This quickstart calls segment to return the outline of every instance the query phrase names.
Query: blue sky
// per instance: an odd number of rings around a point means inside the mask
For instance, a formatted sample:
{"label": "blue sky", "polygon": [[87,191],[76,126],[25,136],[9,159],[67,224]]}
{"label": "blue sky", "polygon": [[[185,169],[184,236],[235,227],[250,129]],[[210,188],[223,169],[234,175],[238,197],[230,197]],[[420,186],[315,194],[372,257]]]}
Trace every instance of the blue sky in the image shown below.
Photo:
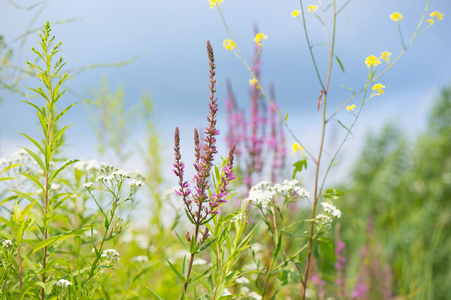
{"label": "blue sky", "polygon": [[[225,80],[230,79],[239,102],[245,108],[248,104],[248,81],[251,77],[243,65],[233,54],[222,47],[222,41],[228,36],[216,9],[209,9],[208,0],[180,1],[59,0],[49,1],[30,28],[37,28],[48,20],[52,22],[74,18],[78,20],[54,26],[52,32],[58,41],[63,41],[62,53],[70,69],[92,64],[118,62],[149,51],[147,55],[124,67],[96,69],[79,75],[66,84],[78,94],[89,96],[89,90],[99,86],[102,75],[107,75],[112,91],[122,84],[125,88],[127,102],[130,106],[138,101],[143,90],[148,90],[154,101],[156,114],[155,122],[164,142],[171,148],[173,131],[176,126],[181,127],[182,145],[185,149],[192,149],[192,128],[204,125],[208,99],[208,64],[205,46],[206,40],[210,40],[214,49],[217,63],[218,96],[222,111],[219,115],[219,128],[226,133],[224,100],[226,95]],[[253,24],[258,25],[260,31],[269,36],[263,47],[263,86],[274,82],[278,101],[282,111],[290,113],[289,125],[299,138],[316,153],[318,147],[321,117],[316,108],[320,87],[316,78],[300,22],[290,16],[293,9],[300,9],[298,1],[224,0],[221,7],[233,37],[246,59],[250,61],[253,49]],[[451,26],[448,18],[451,14],[451,2],[447,0],[431,0],[429,12],[436,10],[444,13],[444,21],[438,22],[416,40],[396,66],[379,81],[386,86],[385,94],[368,102],[354,132],[354,138],[347,143],[345,150],[349,157],[356,156],[368,130],[377,131],[389,120],[399,123],[411,137],[423,129],[429,109],[441,87],[451,84]],[[363,62],[369,54],[379,56],[382,51],[391,51],[394,57],[401,51],[397,26],[388,16],[398,10],[404,17],[401,26],[405,39],[409,41],[427,1],[419,0],[353,0],[338,18],[336,52],[345,67],[345,74],[335,64],[329,93],[330,111],[351,96],[340,84],[360,89],[365,82],[368,70]],[[16,132],[36,133],[34,114],[30,108],[19,102],[22,98],[6,91],[0,91],[2,99],[0,124],[2,151],[6,156],[26,141]],[[89,124],[84,106],[80,105],[67,115],[65,122],[77,125],[70,129],[68,138],[71,143],[67,153],[82,158],[96,157],[94,144],[95,136]],[[26,11],[18,9],[6,1],[0,1],[0,29],[7,43],[26,31],[38,9]],[[37,37],[31,34],[22,47],[19,42],[12,44],[15,50],[14,63],[25,68],[25,61],[33,59],[30,47],[36,45]],[[313,16],[308,14],[307,23],[312,44],[325,43],[322,28]],[[317,45],[314,49],[323,78],[327,67],[327,47]],[[143,124],[134,124],[133,139],[140,140]],[[342,112],[336,117],[347,124],[351,119],[349,114]],[[339,128],[331,126],[328,137],[342,134]],[[81,100],[71,94],[64,100],[68,103]],[[135,168],[141,163],[132,157],[129,168]],[[303,2],[305,6],[317,3],[312,0]],[[30,1],[15,1],[23,6]],[[24,81],[23,86],[37,82]],[[186,150],[185,158],[192,153]],[[331,27],[328,20],[329,37]]]}

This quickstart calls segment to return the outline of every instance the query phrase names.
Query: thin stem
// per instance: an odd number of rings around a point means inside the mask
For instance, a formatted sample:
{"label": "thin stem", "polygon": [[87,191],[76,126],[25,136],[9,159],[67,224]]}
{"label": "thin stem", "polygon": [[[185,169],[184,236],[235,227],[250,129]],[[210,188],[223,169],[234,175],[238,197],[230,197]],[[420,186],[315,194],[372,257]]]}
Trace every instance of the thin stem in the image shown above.
{"label": "thin stem", "polygon": [[315,218],[315,214],[318,200],[320,195],[318,190],[319,174],[320,165],[324,144],[327,121],[326,118],[326,112],[328,93],[328,87],[329,87],[332,68],[335,43],[336,29],[336,1],[334,0],[333,3],[333,25],[331,46],[331,50],[329,60],[329,65],[326,84],[324,91],[323,116],[322,115],[323,120],[320,147],[316,167],[315,175],[314,196],[314,200],[313,204],[309,238],[309,248],[308,252],[306,269],[303,282],[302,283],[304,288],[303,291],[303,299],[305,300],[308,280],[310,274],[310,270],[312,262],[312,253],[314,230]]}

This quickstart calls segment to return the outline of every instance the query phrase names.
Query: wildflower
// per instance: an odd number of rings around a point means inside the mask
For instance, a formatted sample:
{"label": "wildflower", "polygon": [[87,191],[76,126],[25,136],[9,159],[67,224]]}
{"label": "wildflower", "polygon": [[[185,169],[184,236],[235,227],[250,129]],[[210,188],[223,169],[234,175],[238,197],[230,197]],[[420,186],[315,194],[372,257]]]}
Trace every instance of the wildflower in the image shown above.
{"label": "wildflower", "polygon": [[372,88],[372,90],[376,92],[376,96],[378,96],[384,93],[383,88],[385,88],[385,86],[379,83],[377,84],[375,84]]}
{"label": "wildflower", "polygon": [[233,50],[236,46],[236,45],[232,39],[228,40],[230,39],[225,39],[223,43],[223,47],[228,50]]}
{"label": "wildflower", "polygon": [[240,222],[244,219],[245,219],[246,216],[245,213],[240,213],[238,214],[231,219],[231,222]]}
{"label": "wildflower", "polygon": [[302,197],[306,197],[307,194],[309,194],[305,189],[300,187],[300,183],[299,181],[295,179],[291,180],[285,179],[282,184],[275,184],[274,186],[274,190],[285,197],[293,197],[297,195]]}
{"label": "wildflower", "polygon": [[365,63],[366,64],[368,68],[373,67],[374,67],[380,64],[380,60],[376,57],[372,55],[371,55],[366,58]]}
{"label": "wildflower", "polygon": [[265,40],[267,39],[267,35],[266,35],[262,33],[257,33],[254,39],[255,42],[260,46],[261,46],[261,40]]}
{"label": "wildflower", "polygon": [[69,281],[64,279],[62,279],[58,280],[55,284],[59,287],[66,288],[71,285],[73,284]]}
{"label": "wildflower", "polygon": [[261,297],[258,293],[254,292],[250,292],[247,296],[250,298],[257,299],[255,300],[260,300],[262,299],[262,295]]}
{"label": "wildflower", "polygon": [[102,252],[101,257],[111,261],[119,261],[120,259],[120,254],[114,249],[107,249]]}
{"label": "wildflower", "polygon": [[5,248],[13,247],[13,242],[10,240],[5,240],[4,242],[3,240],[2,247]]}
{"label": "wildflower", "polygon": [[129,186],[136,187],[141,187],[141,186],[145,184],[142,181],[133,179],[134,180],[131,180],[129,184],[131,185]]}
{"label": "wildflower", "polygon": [[297,152],[302,151],[304,149],[301,145],[297,143],[293,143],[292,148],[292,155],[293,155]]}
{"label": "wildflower", "polygon": [[390,58],[392,54],[393,53],[391,53],[387,51],[383,51],[380,57],[380,58],[385,60],[387,64],[389,64]]}
{"label": "wildflower", "polygon": [[318,7],[317,5],[309,5],[308,8],[308,12],[317,12],[315,11],[319,8]]}
{"label": "wildflower", "polygon": [[249,85],[253,86],[257,84],[257,82],[258,82],[256,78],[254,76],[254,78],[249,80]]}
{"label": "wildflower", "polygon": [[216,6],[219,7],[219,3],[220,4],[224,1],[222,0],[209,0],[210,5],[210,9]]}
{"label": "wildflower", "polygon": [[247,278],[243,277],[240,277],[236,279],[235,282],[239,284],[246,284],[250,282]]}
{"label": "wildflower", "polygon": [[222,296],[229,296],[234,295],[228,290],[230,289],[225,288],[223,291]]}
{"label": "wildflower", "polygon": [[356,106],[357,105],[352,104],[354,105],[347,106],[346,109],[346,110],[351,111],[353,111]]}
{"label": "wildflower", "polygon": [[245,199],[245,201],[249,201],[253,204],[257,206],[262,206],[262,208],[267,208],[272,199],[276,194],[276,191],[271,187],[270,182],[266,181],[263,181],[255,185],[250,189],[248,198]]}
{"label": "wildflower", "polygon": [[431,24],[434,24],[435,22],[435,20],[433,19],[428,19],[427,22]]}
{"label": "wildflower", "polygon": [[439,11],[435,11],[431,13],[430,16],[434,18],[437,18],[439,20],[443,20],[443,14],[438,12]]}
{"label": "wildflower", "polygon": [[92,182],[88,182],[84,184],[84,186],[83,184],[84,188],[89,189],[93,186],[93,183]]}
{"label": "wildflower", "polygon": [[390,19],[394,20],[392,21],[399,22],[401,20],[403,20],[403,16],[399,13],[397,12],[395,12],[390,15]]}
{"label": "wildflower", "polygon": [[316,224],[317,223],[321,223],[321,224],[326,226],[327,228],[331,228],[332,220],[333,219],[329,216],[324,214],[318,214],[315,219]]}
{"label": "wildflower", "polygon": [[328,213],[337,218],[340,218],[341,216],[342,215],[340,210],[338,209],[333,205],[327,202],[322,202],[321,205],[322,205],[325,212]]}
{"label": "wildflower", "polygon": [[300,10],[293,10],[293,11],[291,15],[292,17],[296,17],[300,14]]}

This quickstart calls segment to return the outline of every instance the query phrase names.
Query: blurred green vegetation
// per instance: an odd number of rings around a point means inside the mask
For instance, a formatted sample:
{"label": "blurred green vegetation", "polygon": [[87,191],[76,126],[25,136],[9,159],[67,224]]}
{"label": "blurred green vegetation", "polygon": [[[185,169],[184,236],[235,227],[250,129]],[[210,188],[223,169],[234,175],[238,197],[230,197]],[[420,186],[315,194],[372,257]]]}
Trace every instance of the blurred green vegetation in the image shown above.
{"label": "blurred green vegetation", "polygon": [[393,281],[393,295],[402,296],[402,299],[448,299],[451,294],[451,265],[450,261],[451,241],[451,87],[442,90],[439,98],[431,111],[427,129],[411,144],[401,130],[391,123],[378,135],[369,135],[366,145],[352,172],[352,185],[347,188],[340,207],[343,213],[341,228],[341,239],[346,243],[346,255],[348,259],[347,273],[348,291],[351,292],[356,283],[359,273],[367,272],[368,265],[362,257],[361,251],[367,245],[371,245],[369,257],[373,265],[371,270],[389,268],[391,275],[374,274],[370,278],[370,299],[379,299],[375,291],[381,282]]}

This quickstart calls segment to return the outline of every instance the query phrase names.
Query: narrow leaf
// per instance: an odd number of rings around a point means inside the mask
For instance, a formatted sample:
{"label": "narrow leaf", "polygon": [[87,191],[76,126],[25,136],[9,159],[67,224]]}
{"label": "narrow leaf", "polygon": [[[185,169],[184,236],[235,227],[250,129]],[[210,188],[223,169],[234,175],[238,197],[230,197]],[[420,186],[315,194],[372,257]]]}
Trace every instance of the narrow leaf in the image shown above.
{"label": "narrow leaf", "polygon": [[156,299],[161,300],[165,300],[162,298],[153,291],[148,287],[145,285],[144,286]]}
{"label": "narrow leaf", "polygon": [[335,55],[335,57],[337,61],[340,66],[341,69],[344,74],[345,72],[343,65],[337,55]]}
{"label": "narrow leaf", "polygon": [[175,267],[168,259],[166,259],[171,268],[174,272],[179,278],[182,282],[185,282],[186,280],[185,278]]}

